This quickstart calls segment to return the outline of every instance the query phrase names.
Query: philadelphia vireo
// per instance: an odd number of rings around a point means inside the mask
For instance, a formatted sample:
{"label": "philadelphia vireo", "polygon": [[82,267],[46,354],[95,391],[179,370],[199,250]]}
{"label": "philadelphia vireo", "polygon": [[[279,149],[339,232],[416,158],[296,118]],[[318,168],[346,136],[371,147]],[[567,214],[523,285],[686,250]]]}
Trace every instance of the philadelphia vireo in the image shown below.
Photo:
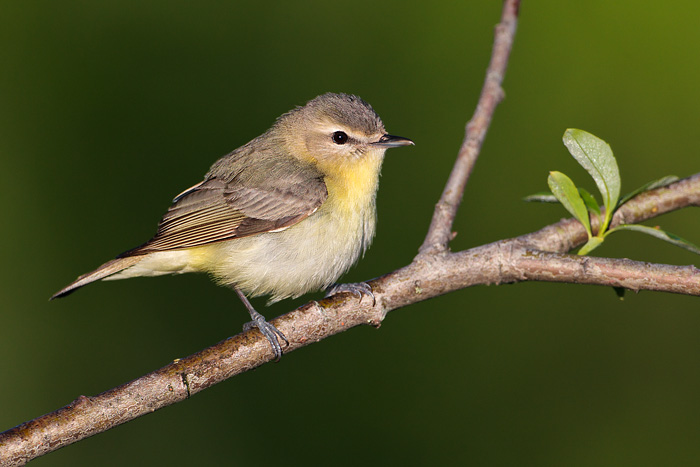
{"label": "philadelphia vireo", "polygon": [[[370,105],[356,95],[326,93],[281,116],[268,131],[215,162],[201,182],[177,195],[159,224],[155,236],[144,244],[125,252],[91,272],[83,275],[50,298],[62,297],[93,281],[194,272],[207,272],[220,284],[233,288],[246,306],[254,324],[270,342],[277,360],[283,354],[278,337],[287,342],[285,336],[252,307],[246,296],[270,295],[270,303],[330,286],[352,266],[369,245],[375,233],[376,215],[375,200],[382,161],[387,148],[414,144],[410,139],[386,134],[382,121]],[[357,293],[372,293],[365,283],[344,288]]]}

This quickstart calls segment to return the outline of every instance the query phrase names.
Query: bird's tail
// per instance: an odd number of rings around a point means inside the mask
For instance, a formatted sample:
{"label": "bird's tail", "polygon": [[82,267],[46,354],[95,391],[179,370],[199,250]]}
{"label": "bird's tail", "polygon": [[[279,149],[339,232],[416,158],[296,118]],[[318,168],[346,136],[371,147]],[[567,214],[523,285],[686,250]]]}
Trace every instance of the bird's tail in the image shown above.
{"label": "bird's tail", "polygon": [[81,275],[73,282],[53,295],[50,300],[63,297],[84,286],[92,282],[108,277],[136,264],[143,259],[143,256],[130,256],[112,260],[102,265],[94,271]]}

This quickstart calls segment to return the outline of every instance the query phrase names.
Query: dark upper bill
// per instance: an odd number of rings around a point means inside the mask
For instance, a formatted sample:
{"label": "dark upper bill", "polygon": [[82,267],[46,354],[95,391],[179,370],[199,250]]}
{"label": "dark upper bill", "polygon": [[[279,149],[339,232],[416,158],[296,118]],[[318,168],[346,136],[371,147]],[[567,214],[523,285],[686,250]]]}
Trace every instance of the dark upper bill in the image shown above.
{"label": "dark upper bill", "polygon": [[407,138],[393,135],[385,134],[377,141],[371,144],[378,146],[389,147],[397,147],[401,146],[414,145],[415,143],[411,140]]}

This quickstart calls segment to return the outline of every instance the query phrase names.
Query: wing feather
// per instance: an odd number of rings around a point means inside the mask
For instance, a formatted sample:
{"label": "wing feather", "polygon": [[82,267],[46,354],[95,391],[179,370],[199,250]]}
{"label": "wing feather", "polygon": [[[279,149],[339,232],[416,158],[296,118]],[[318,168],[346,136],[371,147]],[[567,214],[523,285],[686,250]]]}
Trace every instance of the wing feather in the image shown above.
{"label": "wing feather", "polygon": [[267,180],[254,186],[243,177],[232,177],[227,181],[215,176],[209,178],[178,195],[160,222],[155,236],[146,243],[119,256],[124,257],[146,254],[151,252],[184,249],[286,228],[313,214],[327,198],[327,189],[322,177],[312,169],[305,173],[297,170],[291,178],[283,180]]}

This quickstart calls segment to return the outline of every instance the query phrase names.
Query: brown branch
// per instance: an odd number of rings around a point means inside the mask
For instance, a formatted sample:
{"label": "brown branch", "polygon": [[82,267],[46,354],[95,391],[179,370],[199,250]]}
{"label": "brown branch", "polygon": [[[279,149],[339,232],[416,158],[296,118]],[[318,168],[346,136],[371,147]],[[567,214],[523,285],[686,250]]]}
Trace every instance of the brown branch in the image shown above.
{"label": "brown branch", "polygon": [[700,296],[700,270],[692,266],[674,266],[662,264],[642,263],[626,259],[604,258],[546,253],[535,250],[519,249],[509,255],[510,260],[503,270],[504,281],[510,275],[514,282],[528,280],[612,286],[636,291],[643,290],[650,290]]}
{"label": "brown branch", "polygon": [[516,30],[520,0],[505,0],[500,23],[496,26],[493,50],[484,85],[474,114],[466,126],[465,136],[452,171],[449,177],[440,199],[436,205],[427,235],[419,251],[421,255],[434,254],[446,252],[452,236],[451,229],[464,192],[467,181],[476,162],[496,107],[504,95],[501,85],[503,81]]}
{"label": "brown branch", "polygon": [[[286,353],[362,324],[379,325],[389,311],[459,289],[476,285],[508,283],[533,280],[593,284],[628,288],[634,290],[651,290],[700,295],[700,271],[693,267],[681,267],[638,262],[629,260],[583,257],[561,254],[585,242],[587,235],[579,222],[567,219],[533,233],[460,252],[437,255],[422,255],[409,265],[370,282],[377,300],[376,307],[367,298],[358,303],[356,298],[340,294],[315,304],[309,304],[271,321],[289,338],[290,346],[284,349]],[[268,362],[274,357],[267,341],[256,329],[233,337],[133,381],[93,397],[82,396],[67,406],[0,434],[0,465],[20,465],[31,459],[184,399],[219,382]],[[700,205],[700,173],[666,187],[640,195],[621,208],[615,222],[639,222],[681,208]]]}

